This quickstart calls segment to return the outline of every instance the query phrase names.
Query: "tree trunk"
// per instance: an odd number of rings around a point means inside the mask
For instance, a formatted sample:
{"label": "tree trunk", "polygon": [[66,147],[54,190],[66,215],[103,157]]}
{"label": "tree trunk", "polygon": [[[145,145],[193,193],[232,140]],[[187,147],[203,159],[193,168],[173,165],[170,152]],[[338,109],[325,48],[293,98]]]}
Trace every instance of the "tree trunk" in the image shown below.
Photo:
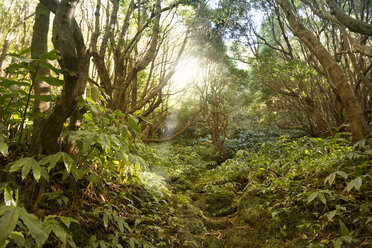
{"label": "tree trunk", "polygon": [[78,0],[63,0],[59,3],[54,1],[50,2],[46,1],[50,10],[55,11],[55,16],[53,26],[53,35],[52,39],[54,46],[59,52],[61,58],[59,61],[61,68],[65,71],[64,76],[64,89],[51,114],[47,120],[42,131],[41,138],[41,143],[45,154],[53,154],[59,150],[59,144],[58,140],[61,134],[63,126],[66,121],[75,111],[78,103],[78,99],[84,91],[85,86],[88,76],[88,72],[90,55],[86,53],[86,49],[80,29],[74,18],[74,13]]}
{"label": "tree trunk", "polygon": [[289,23],[292,32],[307,45],[311,53],[313,53],[328,73],[335,84],[340,96],[340,98],[345,109],[350,122],[351,130],[354,142],[358,141],[366,137],[370,134],[370,130],[367,124],[362,107],[360,105],[351,86],[348,82],[347,78],[335,59],[326,49],[313,33],[306,28],[300,21],[293,11],[291,6],[287,0],[276,0],[283,10]]}
{"label": "tree trunk", "polygon": [[[40,57],[43,53],[46,53],[48,49],[47,44],[48,41],[49,23],[50,12],[48,8],[43,5],[45,4],[39,3],[36,8],[35,17],[35,21],[33,29],[32,39],[31,44],[31,55],[32,59],[36,59]],[[34,116],[33,120],[32,141],[31,149],[34,154],[38,154],[42,152],[42,147],[40,142],[40,138],[41,130],[44,124],[46,119],[39,114],[47,114],[50,106],[49,102],[39,100],[35,100],[33,112]],[[35,80],[34,83],[34,92],[35,96],[50,95],[50,91],[51,89],[50,85],[43,81]],[[44,67],[39,67],[37,63],[33,63],[33,66],[36,70],[34,77],[41,76],[49,76],[49,69]]]}

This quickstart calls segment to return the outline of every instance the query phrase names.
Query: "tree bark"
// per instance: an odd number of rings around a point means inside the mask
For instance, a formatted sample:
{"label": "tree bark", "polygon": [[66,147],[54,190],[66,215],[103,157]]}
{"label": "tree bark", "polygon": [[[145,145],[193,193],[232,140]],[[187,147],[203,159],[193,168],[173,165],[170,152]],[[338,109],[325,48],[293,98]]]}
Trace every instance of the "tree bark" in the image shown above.
{"label": "tree bark", "polygon": [[[32,39],[31,44],[31,59],[38,59],[40,56],[48,51],[48,45],[47,47],[48,40],[49,24],[50,12],[48,8],[43,4],[39,3],[36,8],[36,12],[35,21],[33,29]],[[39,100],[35,100],[34,105],[33,112],[34,116],[33,120],[32,141],[31,149],[34,154],[40,154],[42,150],[40,139],[41,130],[46,120],[44,117],[40,116],[40,114],[47,114],[50,106],[49,102]],[[34,92],[35,96],[50,95],[51,88],[50,85],[43,81],[35,80],[34,83]],[[49,76],[49,69],[44,67],[40,67],[37,62],[32,64],[36,70],[35,74],[35,78],[38,76]]]}
{"label": "tree bark", "polygon": [[[89,62],[90,56],[86,51],[82,34],[80,29],[74,18],[74,13],[78,0],[62,0],[55,9],[55,4],[47,7],[51,10],[55,10],[55,16],[53,26],[53,33],[52,40],[55,48],[58,50],[61,57],[59,64],[64,71],[64,89],[51,114],[47,120],[42,131],[41,142],[43,148],[43,152],[47,154],[53,154],[59,150],[59,144],[58,140],[61,134],[63,126],[66,121],[74,112],[77,106],[79,97],[84,91],[85,85],[88,75]],[[55,1],[45,1],[48,3],[55,3]]]}
{"label": "tree bark", "polygon": [[347,27],[348,27],[350,31],[370,36],[372,36],[372,25],[364,22],[360,20],[355,19],[343,12],[344,11],[340,8],[335,0],[326,0],[327,3],[331,11],[331,14],[335,16],[337,19],[339,21]]}
{"label": "tree bark", "polygon": [[364,112],[357,99],[354,92],[343,71],[336,61],[313,33],[304,26],[294,12],[290,4],[287,0],[276,0],[283,10],[289,23],[291,29],[294,34],[306,44],[309,49],[315,56],[329,74],[332,80],[335,84],[341,100],[350,121],[350,126],[354,142],[358,141],[366,137],[370,134],[370,130],[365,119]]}

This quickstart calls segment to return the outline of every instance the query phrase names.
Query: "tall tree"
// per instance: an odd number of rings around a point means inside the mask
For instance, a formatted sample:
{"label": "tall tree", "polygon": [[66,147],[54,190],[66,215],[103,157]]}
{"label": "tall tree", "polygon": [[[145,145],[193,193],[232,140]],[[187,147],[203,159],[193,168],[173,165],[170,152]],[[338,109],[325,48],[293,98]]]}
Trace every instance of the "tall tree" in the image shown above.
{"label": "tall tree", "polygon": [[[36,59],[40,58],[40,56],[48,51],[48,37],[49,25],[50,11],[43,3],[39,3],[36,8],[35,15],[35,21],[33,29],[31,47],[31,58]],[[33,120],[32,143],[31,147],[34,153],[37,154],[42,152],[41,140],[41,131],[46,119],[40,115],[43,114],[47,114],[50,106],[49,102],[44,101],[36,99],[34,103],[34,108],[33,112],[34,116]],[[35,72],[33,85],[35,96],[50,95],[51,88],[49,84],[43,81],[37,80],[37,77],[42,76],[49,76],[49,69],[45,67],[39,65],[39,63],[34,63]]]}
{"label": "tall tree", "polygon": [[41,135],[41,144],[43,151],[47,154],[56,153],[59,149],[59,144],[58,140],[60,137],[64,123],[73,113],[77,106],[79,97],[83,94],[88,75],[90,55],[87,51],[81,30],[74,17],[76,7],[79,0],[62,0],[61,2],[53,1],[41,0],[55,15],[53,26],[52,40],[55,48],[59,51],[60,58],[59,63],[64,73],[64,84],[63,91],[53,110],[45,122]]}
{"label": "tall tree", "polygon": [[359,103],[354,91],[349,82],[342,69],[338,64],[336,60],[323,45],[317,37],[307,28],[303,25],[291,4],[286,0],[277,0],[277,2],[281,7],[283,9],[292,31],[297,37],[303,41],[311,52],[319,61],[330,76],[330,78],[335,85],[350,122],[350,126],[353,138],[354,141],[358,141],[366,137],[371,133],[367,124],[363,109]]}

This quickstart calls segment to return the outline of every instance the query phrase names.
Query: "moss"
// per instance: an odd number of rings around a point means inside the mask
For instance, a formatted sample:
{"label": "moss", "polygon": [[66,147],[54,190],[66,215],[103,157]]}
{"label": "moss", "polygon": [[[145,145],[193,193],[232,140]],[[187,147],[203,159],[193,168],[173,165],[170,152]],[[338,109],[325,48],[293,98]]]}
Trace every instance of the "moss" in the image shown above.
{"label": "moss", "polygon": [[307,247],[307,243],[306,240],[300,239],[296,239],[289,241],[287,245],[288,248],[294,248],[303,247]]}
{"label": "moss", "polygon": [[268,239],[270,240],[266,240],[264,244],[260,246],[263,248],[281,248],[285,247],[284,243],[281,240],[277,239]]}
{"label": "moss", "polygon": [[223,248],[223,245],[220,239],[213,235],[206,235],[203,239],[203,248]]}
{"label": "moss", "polygon": [[244,227],[242,226],[243,227],[238,227],[230,229],[225,235],[224,242],[224,247],[227,248],[254,248],[259,247],[257,240],[257,236],[256,232],[252,229],[248,227]]}
{"label": "moss", "polygon": [[234,195],[231,193],[223,192],[219,192],[217,193],[209,193],[201,194],[199,198],[195,203],[195,205],[203,211],[207,216],[220,217],[229,215],[235,212],[236,210],[236,204],[234,200]]}
{"label": "moss", "polygon": [[186,226],[188,230],[191,234],[199,235],[206,231],[205,230],[203,222],[200,218],[196,218],[190,218],[186,220]]}
{"label": "moss", "polygon": [[265,202],[265,198],[263,194],[258,190],[260,189],[252,189],[245,192],[244,193],[239,199],[238,204],[238,211],[251,208],[256,207],[256,205],[262,204]]}

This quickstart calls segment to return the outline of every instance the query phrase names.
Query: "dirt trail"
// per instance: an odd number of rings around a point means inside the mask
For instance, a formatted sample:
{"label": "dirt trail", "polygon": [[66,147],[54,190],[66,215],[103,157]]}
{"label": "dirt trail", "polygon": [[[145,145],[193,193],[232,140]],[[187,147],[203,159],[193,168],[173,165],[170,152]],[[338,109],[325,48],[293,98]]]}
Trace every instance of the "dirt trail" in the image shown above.
{"label": "dirt trail", "polygon": [[[238,206],[238,200],[236,196],[228,192],[211,192],[206,189],[204,184],[200,183],[200,173],[185,174],[178,177],[168,180],[170,187],[175,193],[181,193],[188,197],[188,206],[179,210],[179,216],[184,222],[184,229],[180,237],[186,241],[186,247],[219,248],[250,248],[261,247],[257,241],[257,234],[251,226],[241,221],[237,212]],[[198,178],[194,175],[199,174]]]}

